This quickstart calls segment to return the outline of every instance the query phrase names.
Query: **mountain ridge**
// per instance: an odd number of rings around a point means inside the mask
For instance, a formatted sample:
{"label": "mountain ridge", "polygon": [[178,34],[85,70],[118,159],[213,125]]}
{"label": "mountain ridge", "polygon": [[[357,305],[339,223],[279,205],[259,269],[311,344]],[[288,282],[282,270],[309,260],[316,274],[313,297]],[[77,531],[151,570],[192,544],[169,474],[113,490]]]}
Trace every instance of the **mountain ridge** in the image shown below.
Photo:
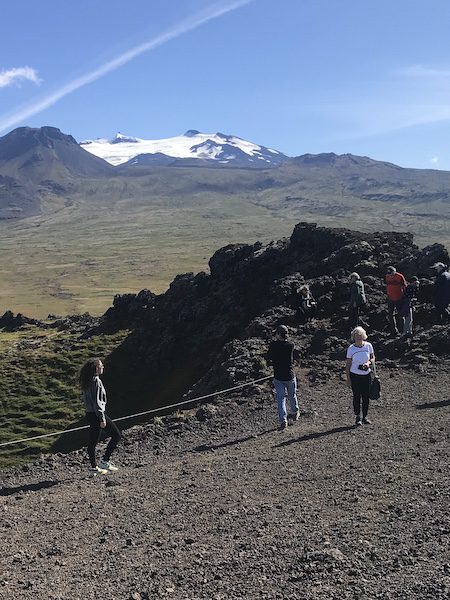
{"label": "mountain ridge", "polygon": [[[5,285],[0,292],[0,301],[5,308],[16,307],[21,311],[39,316],[89,311],[99,314],[105,310],[111,294],[140,289],[150,284],[158,292],[165,290],[176,273],[207,268],[207,256],[217,247],[247,239],[251,230],[255,239],[264,242],[287,235],[297,221],[308,221],[366,231],[411,231],[421,246],[436,240],[450,247],[450,172],[407,169],[365,157],[327,153],[286,159],[280,166],[260,169],[233,167],[231,163],[224,167],[214,160],[172,159],[162,154],[142,157],[151,164],[113,166],[83,149],[70,137],[36,144],[36,130],[24,129],[25,133],[33,138],[23,154],[3,152],[0,168],[0,249],[4,258]],[[53,128],[43,133],[59,138],[65,136]],[[94,269],[92,258],[98,254],[99,246],[103,249]],[[187,140],[191,145],[197,134],[195,129]],[[167,166],[157,165],[160,158]],[[6,138],[0,138],[1,148]]]}
{"label": "mountain ridge", "polygon": [[[233,135],[224,134],[219,132],[211,134],[192,129],[179,136],[154,140],[150,140],[124,135],[119,133],[111,140],[106,139],[88,140],[80,142],[81,146],[89,152],[104,159],[115,166],[126,165],[153,164],[173,164],[182,165],[186,161],[191,165],[195,165],[196,161],[201,162],[215,163],[219,166],[225,166],[229,165],[252,168],[278,167],[288,157],[278,151],[252,143]],[[160,155],[164,156],[161,161],[157,161]],[[172,163],[166,159],[172,159]]]}

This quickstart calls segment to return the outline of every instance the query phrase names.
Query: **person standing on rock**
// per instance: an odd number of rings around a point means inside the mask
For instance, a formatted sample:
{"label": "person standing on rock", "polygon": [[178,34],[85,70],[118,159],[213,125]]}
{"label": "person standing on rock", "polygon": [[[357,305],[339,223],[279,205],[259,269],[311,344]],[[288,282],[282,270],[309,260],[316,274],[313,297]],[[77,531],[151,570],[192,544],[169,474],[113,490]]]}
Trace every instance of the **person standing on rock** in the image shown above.
{"label": "person standing on rock", "polygon": [[450,321],[450,311],[449,307],[450,303],[450,274],[444,264],[439,262],[430,267],[437,273],[433,287],[433,300],[437,317],[437,322],[441,324],[446,323]]}
{"label": "person standing on rock", "polygon": [[[397,307],[402,300],[407,284],[403,275],[397,271],[394,266],[389,266],[387,269],[387,273],[385,277],[385,281],[387,289],[388,303],[388,320],[393,334],[398,335],[399,332],[394,312],[398,314]],[[400,317],[403,332],[404,321],[403,317]]]}
{"label": "person standing on rock", "polygon": [[415,276],[411,277],[405,290],[403,299],[397,309],[400,316],[404,318],[404,326],[402,336],[404,338],[412,336],[413,326],[413,310],[420,283],[418,277]]}
{"label": "person standing on rock", "polygon": [[[107,399],[106,392],[100,377],[104,370],[103,362],[97,358],[91,358],[83,366],[80,371],[79,381],[83,396],[86,413],[86,418],[89,425],[89,440],[87,450],[91,466],[91,475],[105,474],[109,471],[116,471],[119,469],[110,462],[110,458],[118,443],[120,441],[121,435],[115,423],[106,415],[105,411]],[[96,453],[96,449],[100,436],[102,430],[108,433],[111,438],[104,454],[103,459],[97,466]]]}
{"label": "person standing on rock", "polygon": [[297,313],[298,315],[299,324],[304,324],[311,320],[315,317],[317,308],[317,304],[314,298],[311,293],[309,286],[305,284],[299,288],[299,293]]}
{"label": "person standing on rock", "polygon": [[349,323],[352,330],[359,324],[359,316],[361,308],[366,305],[366,299],[364,285],[358,273],[354,272],[350,274],[350,290],[349,313]]}
{"label": "person standing on rock", "polygon": [[[299,409],[297,395],[297,381],[293,369],[294,353],[297,353],[293,343],[288,340],[288,330],[286,326],[281,325],[276,329],[275,338],[270,344],[266,358],[268,364],[273,366],[274,376],[273,380],[277,403],[279,421],[281,430],[286,429],[289,420],[293,422],[297,421],[299,416]],[[288,399],[290,410],[288,415],[286,408],[286,394]]]}
{"label": "person standing on rock", "polygon": [[352,389],[353,397],[353,406],[355,417],[355,426],[372,423],[367,417],[369,408],[369,396],[371,380],[371,373],[375,363],[375,357],[373,347],[371,343],[367,342],[367,335],[365,330],[361,327],[356,327],[351,334],[351,338],[353,342],[348,348],[346,358],[346,372],[347,386]]}

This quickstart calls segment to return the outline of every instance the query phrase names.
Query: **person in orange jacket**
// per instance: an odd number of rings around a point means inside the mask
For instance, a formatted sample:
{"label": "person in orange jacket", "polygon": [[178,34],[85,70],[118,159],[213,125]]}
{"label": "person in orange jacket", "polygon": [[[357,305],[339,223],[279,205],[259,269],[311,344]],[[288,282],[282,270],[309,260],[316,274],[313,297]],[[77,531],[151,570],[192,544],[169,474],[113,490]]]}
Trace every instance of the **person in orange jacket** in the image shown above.
{"label": "person in orange jacket", "polygon": [[391,329],[395,336],[399,334],[397,323],[394,312],[397,312],[397,318],[401,321],[401,327],[402,333],[404,328],[404,317],[399,316],[396,308],[403,298],[407,283],[403,274],[399,273],[394,266],[388,266],[385,278],[388,308],[388,318]]}

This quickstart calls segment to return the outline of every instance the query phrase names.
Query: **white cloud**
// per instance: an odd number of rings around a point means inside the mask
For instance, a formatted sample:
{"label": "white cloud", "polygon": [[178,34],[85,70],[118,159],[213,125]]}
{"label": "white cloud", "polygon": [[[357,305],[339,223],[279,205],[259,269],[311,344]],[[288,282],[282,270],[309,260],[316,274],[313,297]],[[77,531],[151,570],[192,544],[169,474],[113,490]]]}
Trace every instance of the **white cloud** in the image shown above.
{"label": "white cloud", "polygon": [[380,136],[416,127],[424,127],[439,123],[450,122],[450,69],[425,67],[419,64],[394,70],[382,77],[371,87],[352,91],[352,100],[348,102],[349,94],[345,93],[332,105],[319,104],[326,115],[341,123],[338,139],[358,139],[366,137]]}
{"label": "white cloud", "polygon": [[24,80],[30,81],[38,85],[41,83],[41,79],[38,77],[37,73],[34,68],[28,67],[18,67],[7,70],[0,71],[0,88],[7,87],[14,84],[18,83]]}
{"label": "white cloud", "polygon": [[434,156],[430,159],[430,163],[434,164],[432,165],[437,165],[439,162],[439,158],[438,156]]}
{"label": "white cloud", "polygon": [[60,99],[81,88],[99,79],[105,75],[117,69],[143,53],[150,51],[210,21],[248,4],[254,0],[235,0],[227,3],[219,2],[206,9],[194,14],[180,22],[165,32],[147,42],[134,47],[96,69],[73,80],[51,94],[36,102],[24,107],[12,114],[0,117],[0,132],[15,126],[27,119],[57,103]]}
{"label": "white cloud", "polygon": [[378,102],[367,102],[366,98],[362,98],[360,102],[327,104],[317,104],[314,108],[314,113],[331,118],[335,123],[335,135],[337,139],[342,140],[358,139],[369,137],[386,135],[398,131],[415,127],[430,125],[440,122],[444,123],[450,121],[450,104],[418,103],[405,101],[404,103],[394,102],[380,95]]}

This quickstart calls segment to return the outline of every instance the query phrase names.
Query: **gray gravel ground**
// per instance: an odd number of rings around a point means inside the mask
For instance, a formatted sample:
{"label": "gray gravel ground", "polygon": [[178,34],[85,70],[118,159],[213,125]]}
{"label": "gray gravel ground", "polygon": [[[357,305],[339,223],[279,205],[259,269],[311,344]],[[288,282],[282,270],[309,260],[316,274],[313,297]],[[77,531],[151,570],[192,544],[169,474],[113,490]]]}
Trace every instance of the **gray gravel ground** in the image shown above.
{"label": "gray gravel ground", "polygon": [[450,364],[443,362],[440,371],[429,374],[379,368],[385,395],[371,406],[372,425],[354,429],[349,390],[339,380],[317,385],[300,384],[302,419],[283,432],[277,431],[275,407],[269,386],[254,387],[238,395],[221,399],[198,412],[179,414],[128,430],[114,460],[122,467],[118,473],[90,479],[84,452],[46,457],[31,466],[0,473],[2,549],[0,556],[0,599],[64,600],[170,598],[176,600],[287,599],[317,600],[346,599],[438,600],[450,597],[450,495],[449,478]]}

